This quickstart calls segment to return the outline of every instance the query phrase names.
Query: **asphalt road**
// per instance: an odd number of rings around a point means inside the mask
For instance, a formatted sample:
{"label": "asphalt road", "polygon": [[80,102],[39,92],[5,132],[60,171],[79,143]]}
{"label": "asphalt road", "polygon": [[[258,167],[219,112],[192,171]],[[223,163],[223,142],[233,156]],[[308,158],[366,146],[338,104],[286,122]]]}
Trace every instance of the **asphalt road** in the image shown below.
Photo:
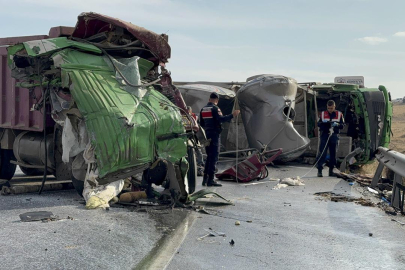
{"label": "asphalt road", "polygon": [[[141,212],[126,208],[112,208],[108,211],[100,210],[85,210],[81,197],[73,190],[43,193],[43,195],[31,194],[11,196],[0,196],[0,269],[193,269],[405,269],[405,228],[394,222],[380,208],[360,206],[352,202],[333,202],[320,199],[313,193],[327,191],[353,196],[361,196],[359,187],[349,185],[346,181],[331,177],[316,178],[314,170],[309,177],[304,179],[305,186],[288,187],[280,190],[271,190],[276,183],[268,179],[246,185],[228,182],[215,190],[235,202],[234,206],[224,205],[216,198],[200,200],[197,204],[202,206],[214,216],[182,209]],[[20,222],[19,215],[31,211],[50,211],[63,220],[48,222]],[[310,168],[302,165],[271,168],[269,178],[281,178],[302,175]],[[209,228],[225,233],[226,237],[207,237],[199,240]],[[404,218],[396,216],[397,220],[405,222]],[[66,219],[69,215],[74,220]],[[234,225],[237,220],[241,225]],[[21,184],[26,180],[18,180]],[[235,245],[230,245],[232,239]]]}
{"label": "asphalt road", "polygon": [[[322,200],[312,194],[316,192],[331,191],[335,193],[358,197],[362,189],[356,184],[352,187],[344,180],[329,177],[315,178],[315,170],[304,181],[306,186],[296,186],[272,191],[275,182],[264,182],[253,185],[246,185],[226,182],[223,187],[215,189],[222,194],[235,202],[235,206],[206,205],[205,208],[216,210],[220,216],[196,213],[196,219],[187,236],[176,252],[167,268],[171,270],[178,269],[405,269],[405,228],[390,219],[392,218],[376,207],[366,207],[350,202],[334,202]],[[281,178],[302,175],[308,171],[309,167],[298,165],[270,169],[270,177]],[[208,228],[225,233],[227,237],[207,237],[202,240],[197,239],[205,234]],[[395,219],[405,222],[403,217],[396,216]],[[236,220],[241,222],[239,226],[235,225]],[[232,239],[235,245],[229,245]]]}
{"label": "asphalt road", "polygon": [[[148,212],[134,212],[127,208],[112,208],[108,211],[102,210],[85,210],[84,201],[73,189],[68,191],[44,192],[41,196],[36,193],[18,195],[0,196],[0,269],[132,269],[142,261],[160,242],[167,235],[171,234],[179,222],[183,221],[187,213],[181,210],[170,211],[166,210],[154,212],[149,207]],[[50,211],[62,220],[45,222],[21,222],[19,215],[23,213],[34,211]],[[22,176],[20,171],[13,183],[22,184],[34,184],[39,180]],[[68,216],[74,218],[67,220]]]}

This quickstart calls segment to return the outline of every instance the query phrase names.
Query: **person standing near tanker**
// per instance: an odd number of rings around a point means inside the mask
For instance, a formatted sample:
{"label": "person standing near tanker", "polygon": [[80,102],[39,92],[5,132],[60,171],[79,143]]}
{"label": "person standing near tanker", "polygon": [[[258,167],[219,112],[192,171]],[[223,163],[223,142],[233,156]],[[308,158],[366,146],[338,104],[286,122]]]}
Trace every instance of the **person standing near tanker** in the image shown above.
{"label": "person standing near tanker", "polygon": [[[339,135],[340,130],[344,128],[345,124],[343,114],[342,112],[336,110],[336,103],[332,100],[327,101],[327,111],[322,111],[321,116],[318,122],[318,126],[321,132],[320,139],[319,153],[317,166],[318,170],[317,177],[323,177],[322,173],[323,167],[324,162],[325,164],[327,150],[329,149],[330,158],[329,161],[329,176],[336,176],[333,170],[336,164],[336,154],[339,144]],[[332,131],[332,134],[329,133]]]}
{"label": "person standing near tanker", "polygon": [[207,157],[205,164],[203,180],[202,186],[223,186],[214,180],[214,176],[217,163],[219,155],[220,147],[220,135],[222,131],[222,122],[230,122],[232,118],[237,116],[241,112],[238,110],[234,110],[230,115],[223,116],[221,110],[217,105],[219,101],[219,95],[215,92],[210,94],[209,101],[207,105],[201,109],[200,114],[200,125],[204,128],[207,137],[210,141],[210,145],[206,147],[206,151]]}

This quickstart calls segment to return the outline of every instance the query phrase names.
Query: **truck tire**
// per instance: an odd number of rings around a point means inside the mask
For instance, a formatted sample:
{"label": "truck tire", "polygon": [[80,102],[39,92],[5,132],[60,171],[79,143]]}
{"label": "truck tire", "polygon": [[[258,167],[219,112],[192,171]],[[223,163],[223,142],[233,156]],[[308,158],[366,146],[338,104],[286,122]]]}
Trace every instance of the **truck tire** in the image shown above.
{"label": "truck tire", "polygon": [[74,187],[78,194],[82,197],[83,197],[84,183],[85,182],[78,179],[76,179],[72,174],[71,180]]}
{"label": "truck tire", "polygon": [[14,157],[13,150],[1,149],[0,158],[0,179],[10,180],[14,175],[16,170],[16,164],[14,164],[10,163],[10,161],[15,159]]}
{"label": "truck tire", "polygon": [[29,168],[20,166],[21,171],[26,175],[29,176],[37,176],[42,175],[44,174],[43,170],[35,168]]}
{"label": "truck tire", "polygon": [[195,192],[197,177],[197,167],[196,156],[195,151],[193,147],[188,146],[187,149],[187,161],[189,164],[189,169],[187,173],[187,175],[189,194],[191,194]]}

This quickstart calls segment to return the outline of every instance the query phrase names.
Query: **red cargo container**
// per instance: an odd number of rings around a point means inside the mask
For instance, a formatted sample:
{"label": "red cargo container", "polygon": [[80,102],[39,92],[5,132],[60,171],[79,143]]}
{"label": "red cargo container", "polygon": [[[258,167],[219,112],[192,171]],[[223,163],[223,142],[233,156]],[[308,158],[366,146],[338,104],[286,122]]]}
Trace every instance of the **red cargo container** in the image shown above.
{"label": "red cargo container", "polygon": [[[38,40],[63,36],[69,36],[73,32],[74,28],[70,27],[59,26],[51,28],[48,35],[41,35],[16,37],[0,38],[0,90],[1,94],[0,99],[0,128],[33,131],[43,131],[43,116],[41,111],[31,111],[32,106],[36,103],[34,96],[38,99],[41,97],[41,89],[35,89],[34,93],[30,94],[30,90],[28,89],[16,87],[16,80],[11,77],[11,72],[7,64],[7,46],[33,40]],[[54,125],[51,120],[48,125]],[[10,147],[2,147],[2,149]]]}
{"label": "red cargo container", "polygon": [[[43,111],[31,110],[36,103],[41,99],[42,93],[41,88],[29,89],[18,87],[18,83],[15,79],[11,77],[11,71],[7,64],[7,47],[11,45],[15,45],[23,42],[71,35],[74,29],[73,27],[63,27],[59,26],[50,29],[49,35],[42,35],[0,38],[0,143],[0,179],[11,179],[14,174],[17,163],[25,173],[34,173],[43,166],[37,164],[33,165],[28,162],[16,162],[15,154],[21,158],[26,157],[39,160],[37,163],[42,163],[43,159],[41,153],[45,152],[45,147],[43,143]],[[49,132],[49,139],[47,143],[50,156],[55,157],[53,153],[55,147],[53,146],[55,133]],[[55,163],[51,160],[48,164],[51,173],[58,173],[59,169],[55,169]],[[46,123],[47,127],[52,127],[56,124],[49,115]],[[70,173],[63,172],[55,176],[62,179],[69,177]],[[22,150],[24,153],[20,156]]]}
{"label": "red cargo container", "polygon": [[7,47],[6,42],[9,45],[17,44],[22,42],[39,39],[45,39],[49,36],[32,36],[0,39],[0,44],[4,46],[0,46],[0,89],[1,93],[0,100],[0,104],[1,108],[0,113],[0,128],[7,128],[21,130],[42,131],[43,129],[42,113],[38,111],[30,111],[30,110],[35,102],[28,89],[20,88],[16,87],[16,80],[11,77],[11,72],[7,64]]}

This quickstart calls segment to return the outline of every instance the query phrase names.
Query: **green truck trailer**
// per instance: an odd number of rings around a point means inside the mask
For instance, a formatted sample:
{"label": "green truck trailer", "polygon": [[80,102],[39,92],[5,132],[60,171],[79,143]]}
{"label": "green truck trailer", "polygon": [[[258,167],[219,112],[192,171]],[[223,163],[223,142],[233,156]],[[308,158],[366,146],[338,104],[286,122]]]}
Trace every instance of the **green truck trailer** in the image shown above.
{"label": "green truck trailer", "polygon": [[302,84],[301,87],[312,90],[309,93],[307,90],[305,99],[306,105],[306,116],[306,130],[307,136],[312,140],[310,152],[314,153],[318,151],[318,131],[316,122],[321,112],[326,110],[326,104],[328,100],[334,100],[336,104],[336,109],[342,112],[344,115],[346,125],[340,135],[340,150],[337,155],[342,161],[348,154],[352,153],[350,164],[361,165],[370,163],[374,160],[376,151],[379,146],[388,147],[390,142],[391,130],[391,121],[393,112],[391,98],[389,93],[385,87],[381,85],[377,88],[365,88],[356,84],[338,83],[310,84]]}

